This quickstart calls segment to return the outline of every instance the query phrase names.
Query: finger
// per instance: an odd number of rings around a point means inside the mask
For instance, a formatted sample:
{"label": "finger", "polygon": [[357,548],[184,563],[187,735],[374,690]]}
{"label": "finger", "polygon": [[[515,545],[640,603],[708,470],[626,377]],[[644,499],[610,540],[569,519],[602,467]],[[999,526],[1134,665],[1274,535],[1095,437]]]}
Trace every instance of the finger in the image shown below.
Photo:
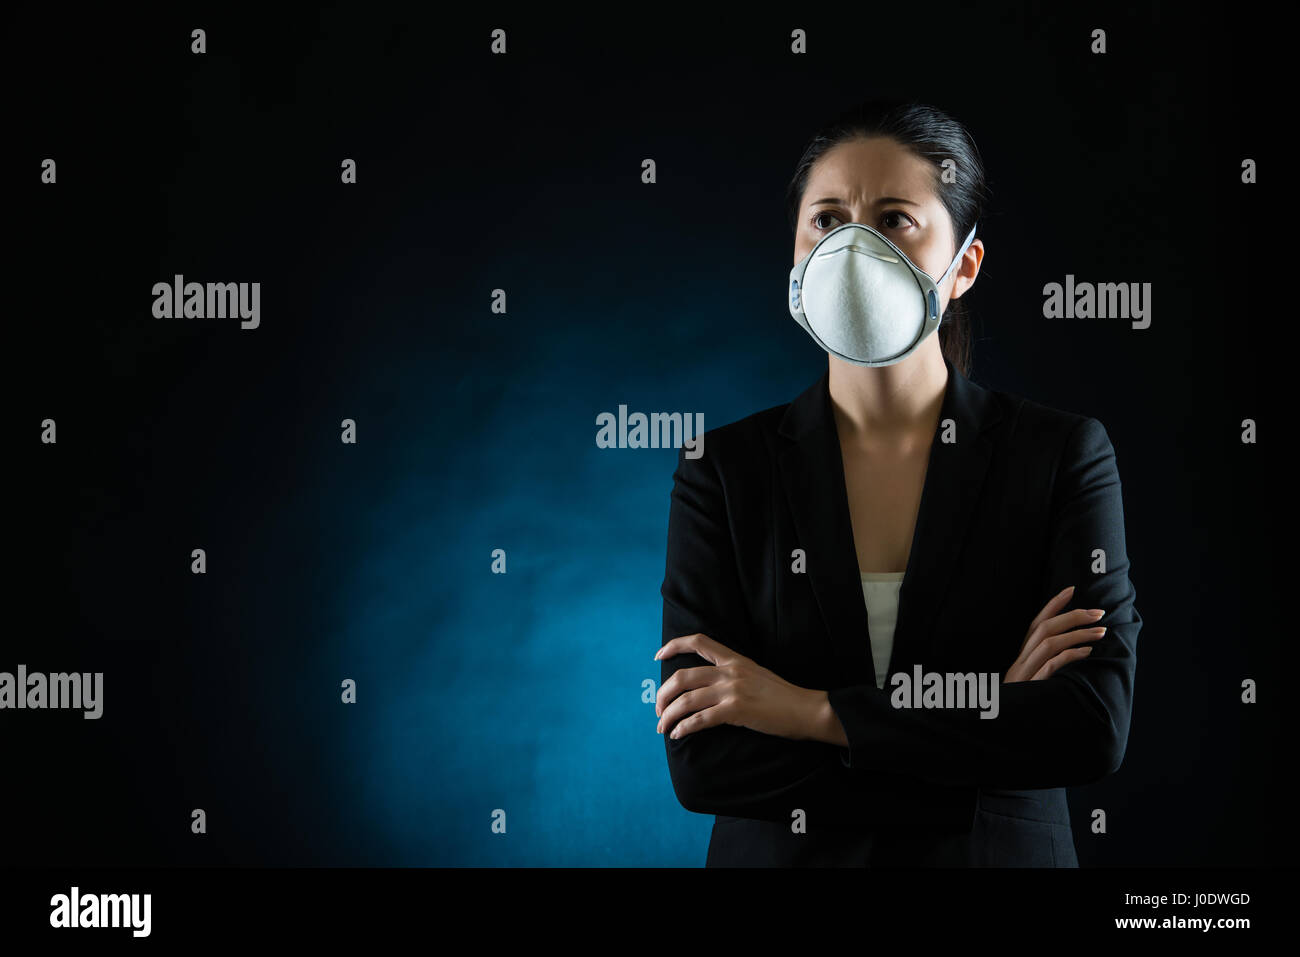
{"label": "finger", "polygon": [[728,650],[705,634],[696,633],[690,635],[675,637],[665,644],[655,656],[655,660],[663,660],[676,655],[688,653],[694,653],[714,664],[718,664],[719,651],[724,652]]}
{"label": "finger", "polygon": [[673,699],[684,692],[709,684],[718,673],[717,667],[712,665],[678,669],[669,679],[663,682],[657,692],[655,706],[656,715],[661,716]]}
{"label": "finger", "polygon": [[719,726],[727,723],[724,705],[719,703],[688,716],[678,722],[671,732],[670,737],[680,739],[689,734],[711,727]]}
{"label": "finger", "polygon": [[657,726],[657,733],[671,733],[680,722],[688,718],[694,713],[715,706],[722,698],[722,690],[709,686],[687,692],[676,699],[667,707]]}
{"label": "finger", "polygon": [[1049,677],[1066,664],[1088,657],[1093,650],[1092,646],[1084,648],[1071,648],[1054,657],[1043,665],[1031,680],[1042,680]]}
{"label": "finger", "polygon": [[1030,624],[1028,632],[1032,632],[1036,627],[1048,618],[1054,615],[1067,604],[1074,592],[1076,586],[1072,585],[1064,589],[1048,601],[1044,607]]}
{"label": "finger", "polygon": [[1105,632],[1105,628],[1092,628],[1068,632],[1043,639],[1031,652],[1024,656],[1024,671],[1029,674],[1034,674],[1045,663],[1065,649],[1083,642],[1097,641]]}
{"label": "finger", "polygon": [[1035,643],[1035,634],[1041,635],[1043,626],[1067,604],[1074,594],[1075,586],[1071,585],[1064,589],[1048,601],[1031,622],[1019,651],[1024,652]]}
{"label": "finger", "polygon": [[696,637],[693,635],[686,635],[672,638],[661,647],[656,653],[654,657],[655,660],[663,660],[681,653],[683,645],[686,639]]}
{"label": "finger", "polygon": [[1048,619],[1044,625],[1050,633],[1057,634],[1070,628],[1098,624],[1104,617],[1104,609],[1073,609]]}
{"label": "finger", "polygon": [[1105,628],[1095,628],[1068,632],[1046,638],[1024,659],[1025,671],[1029,674],[1035,673],[1046,662],[1067,648],[1086,642],[1095,641],[1104,635]]}
{"label": "finger", "polygon": [[1041,623],[1027,637],[1021,649],[1022,656],[1031,653],[1041,641],[1060,634],[1070,629],[1093,624],[1101,620],[1103,616],[1100,609],[1076,609],[1050,618]]}
{"label": "finger", "polygon": [[1060,671],[1065,665],[1088,658],[1095,651],[1095,646],[1069,648],[1046,663],[1036,676],[1034,680],[1041,680]]}

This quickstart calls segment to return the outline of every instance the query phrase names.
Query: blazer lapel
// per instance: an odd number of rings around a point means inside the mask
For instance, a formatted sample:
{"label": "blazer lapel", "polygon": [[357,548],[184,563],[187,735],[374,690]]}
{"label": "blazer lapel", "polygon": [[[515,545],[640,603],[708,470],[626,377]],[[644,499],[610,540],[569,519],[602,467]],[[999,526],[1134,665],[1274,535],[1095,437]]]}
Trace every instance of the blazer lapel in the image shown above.
{"label": "blazer lapel", "polygon": [[[779,468],[799,541],[807,556],[807,572],[830,636],[836,676],[844,684],[875,682],[875,667],[870,648],[867,613],[860,580],[839,440],[828,389],[829,371],[789,405],[778,431],[790,441],[779,454]],[[945,358],[949,376],[937,432],[931,448],[911,550],[899,598],[899,610],[888,673],[911,670],[914,664],[923,664],[936,615],[947,594],[986,476],[993,443],[987,431],[1001,416],[988,391],[965,377]],[[942,441],[948,431],[955,431],[953,443]],[[951,418],[954,430],[944,428]]]}

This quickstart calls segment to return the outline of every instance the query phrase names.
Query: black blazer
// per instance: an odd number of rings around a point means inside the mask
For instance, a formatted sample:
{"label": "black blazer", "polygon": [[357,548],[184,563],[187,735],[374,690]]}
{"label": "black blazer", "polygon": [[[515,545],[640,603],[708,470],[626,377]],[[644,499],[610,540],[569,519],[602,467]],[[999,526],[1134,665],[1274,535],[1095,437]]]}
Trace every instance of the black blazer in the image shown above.
{"label": "black blazer", "polygon": [[[794,401],[705,432],[703,456],[691,460],[679,449],[669,513],[662,638],[702,632],[802,687],[827,690],[850,746],[782,738],[729,724],[701,730],[676,741],[664,735],[672,788],[685,809],[716,816],[705,866],[787,865],[1078,866],[1064,788],[1096,781],[1120,768],[1127,744],[1140,617],[1134,606],[1115,453],[1101,422],[979,386],[946,361],[949,376],[900,597],[889,672],[988,672],[1002,677],[1016,658],[1031,621],[1053,595],[1074,583],[1071,608],[1103,608],[1106,631],[1090,655],[1041,680],[999,686],[999,717],[981,720],[978,709],[904,710],[890,705],[891,681],[877,689],[837,433],[828,392],[828,372]],[[661,662],[663,682],[681,667],[708,666],[700,656],[685,653]],[[806,554],[806,574],[792,571],[794,549]],[[955,425],[955,441],[943,442],[948,419]]]}

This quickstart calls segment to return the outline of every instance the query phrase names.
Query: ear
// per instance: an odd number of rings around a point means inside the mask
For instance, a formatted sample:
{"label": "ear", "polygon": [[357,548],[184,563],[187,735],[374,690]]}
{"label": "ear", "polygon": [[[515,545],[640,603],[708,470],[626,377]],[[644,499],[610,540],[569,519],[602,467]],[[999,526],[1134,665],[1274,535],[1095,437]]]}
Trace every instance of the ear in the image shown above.
{"label": "ear", "polygon": [[982,241],[977,238],[971,242],[953,273],[953,284],[949,299],[959,299],[974,283],[980,269],[984,252]]}

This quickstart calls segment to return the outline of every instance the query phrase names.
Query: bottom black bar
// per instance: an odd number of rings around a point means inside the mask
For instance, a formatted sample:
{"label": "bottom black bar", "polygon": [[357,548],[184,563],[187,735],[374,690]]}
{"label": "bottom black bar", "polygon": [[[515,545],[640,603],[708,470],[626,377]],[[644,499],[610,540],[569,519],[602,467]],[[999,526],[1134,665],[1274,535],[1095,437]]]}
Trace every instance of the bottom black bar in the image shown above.
{"label": "bottom black bar", "polygon": [[1175,940],[1197,935],[1231,942],[1257,932],[1284,932],[1283,912],[1295,883],[1295,869],[995,870],[905,870],[846,873],[841,870],[554,869],[287,869],[204,868],[144,869],[0,869],[0,930],[7,945],[20,939],[54,943],[60,937],[94,947],[110,942],[241,943],[269,938],[330,943],[389,941],[396,934],[435,934],[474,928],[493,943],[517,933],[564,935],[552,941],[624,947],[640,933],[675,947],[688,945],[687,932],[763,935],[773,927],[858,931],[867,942],[882,934],[920,935],[917,943],[950,937],[975,942],[1043,932],[1061,940],[1096,936]]}

